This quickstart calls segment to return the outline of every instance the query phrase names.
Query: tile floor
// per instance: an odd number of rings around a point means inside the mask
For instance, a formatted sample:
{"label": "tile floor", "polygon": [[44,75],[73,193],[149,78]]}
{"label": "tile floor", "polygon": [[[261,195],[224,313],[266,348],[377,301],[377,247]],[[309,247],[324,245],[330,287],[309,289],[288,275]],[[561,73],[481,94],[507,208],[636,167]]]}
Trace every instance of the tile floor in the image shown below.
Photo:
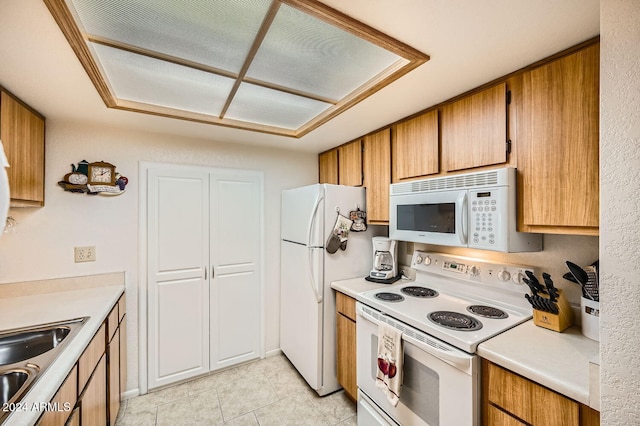
{"label": "tile floor", "polygon": [[284,355],[277,355],[229,369],[187,382],[124,401],[116,426],[145,425],[228,425],[232,426],[247,425],[357,425],[355,405],[342,391],[320,398],[306,383]]}

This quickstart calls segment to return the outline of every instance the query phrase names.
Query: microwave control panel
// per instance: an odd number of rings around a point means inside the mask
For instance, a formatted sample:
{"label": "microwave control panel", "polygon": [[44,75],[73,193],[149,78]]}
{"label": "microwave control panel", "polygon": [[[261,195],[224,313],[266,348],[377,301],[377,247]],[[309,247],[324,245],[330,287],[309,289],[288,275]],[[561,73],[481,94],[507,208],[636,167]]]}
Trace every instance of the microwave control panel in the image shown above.
{"label": "microwave control panel", "polygon": [[507,232],[505,221],[507,217],[507,213],[509,208],[508,204],[507,188],[501,187],[495,188],[469,191],[468,208],[469,208],[468,221],[468,245],[472,248],[482,248],[487,249],[500,250]]}

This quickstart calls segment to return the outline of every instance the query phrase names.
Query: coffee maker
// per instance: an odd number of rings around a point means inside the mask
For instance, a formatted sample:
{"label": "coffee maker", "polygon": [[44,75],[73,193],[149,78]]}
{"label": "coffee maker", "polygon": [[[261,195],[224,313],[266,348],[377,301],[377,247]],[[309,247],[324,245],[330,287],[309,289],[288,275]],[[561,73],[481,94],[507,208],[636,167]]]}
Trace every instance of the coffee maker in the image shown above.
{"label": "coffee maker", "polygon": [[370,278],[377,280],[392,280],[397,277],[397,241],[384,237],[372,237],[373,253],[373,267],[370,273]]}

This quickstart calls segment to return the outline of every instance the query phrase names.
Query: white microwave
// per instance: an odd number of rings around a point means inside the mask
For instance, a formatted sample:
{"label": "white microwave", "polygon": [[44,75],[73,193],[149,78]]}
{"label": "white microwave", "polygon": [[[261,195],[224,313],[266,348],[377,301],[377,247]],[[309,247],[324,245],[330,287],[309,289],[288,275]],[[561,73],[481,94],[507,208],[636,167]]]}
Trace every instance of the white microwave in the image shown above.
{"label": "white microwave", "polygon": [[516,232],[516,168],[503,168],[492,170],[425,179],[393,184],[390,188],[390,216],[389,237],[396,240],[506,252],[529,252],[542,250],[542,234]]}

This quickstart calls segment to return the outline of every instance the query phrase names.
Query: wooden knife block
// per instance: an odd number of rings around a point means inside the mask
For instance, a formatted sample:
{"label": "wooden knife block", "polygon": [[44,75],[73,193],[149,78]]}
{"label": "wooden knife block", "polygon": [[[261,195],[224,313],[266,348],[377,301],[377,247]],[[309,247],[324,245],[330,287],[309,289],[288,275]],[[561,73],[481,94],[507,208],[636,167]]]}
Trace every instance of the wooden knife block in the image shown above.
{"label": "wooden knife block", "polygon": [[[552,330],[557,332],[561,332],[574,324],[574,313],[562,290],[558,289],[558,297],[555,303],[559,309],[559,313],[555,314],[534,309],[533,312],[533,320],[535,325]],[[542,297],[548,297],[548,295],[538,294]]]}

